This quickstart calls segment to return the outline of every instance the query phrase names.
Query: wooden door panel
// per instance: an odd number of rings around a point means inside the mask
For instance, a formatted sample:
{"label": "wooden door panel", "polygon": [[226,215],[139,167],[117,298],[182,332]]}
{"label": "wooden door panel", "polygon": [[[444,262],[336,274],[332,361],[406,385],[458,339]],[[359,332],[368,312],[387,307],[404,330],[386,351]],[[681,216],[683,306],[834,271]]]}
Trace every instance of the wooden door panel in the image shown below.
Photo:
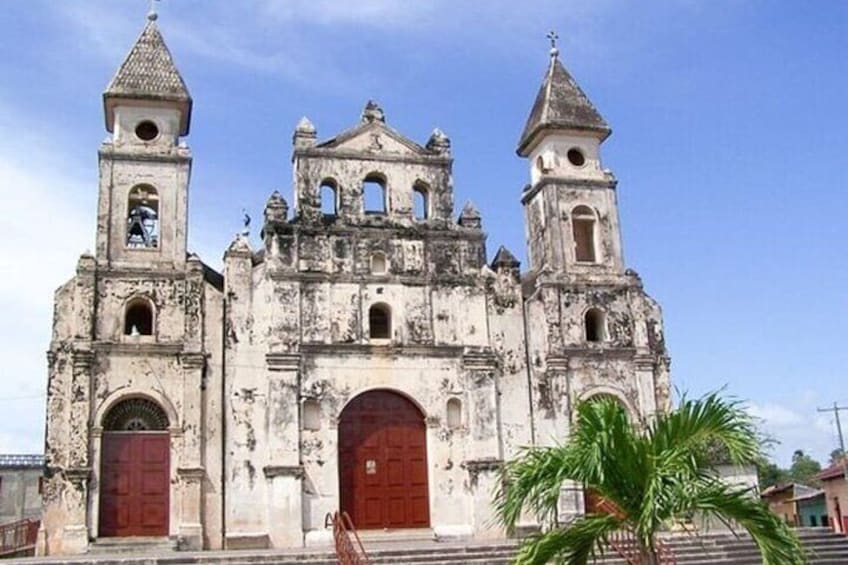
{"label": "wooden door panel", "polygon": [[108,432],[103,434],[101,459],[100,520],[99,535],[104,537],[115,536],[163,536],[169,534],[170,440],[168,433],[146,433]]}
{"label": "wooden door panel", "polygon": [[426,430],[423,415],[408,399],[388,391],[371,391],[352,400],[342,413],[339,425],[339,449],[340,465],[339,478],[341,509],[348,512],[357,528],[429,527],[429,503],[426,456]]}

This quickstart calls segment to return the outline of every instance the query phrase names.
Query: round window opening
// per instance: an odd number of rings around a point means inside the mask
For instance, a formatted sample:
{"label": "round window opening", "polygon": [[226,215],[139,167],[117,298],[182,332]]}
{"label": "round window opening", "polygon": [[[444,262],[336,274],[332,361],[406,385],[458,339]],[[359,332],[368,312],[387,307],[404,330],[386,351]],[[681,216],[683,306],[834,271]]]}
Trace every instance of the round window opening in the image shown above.
{"label": "round window opening", "polygon": [[585,158],[582,152],[575,148],[573,148],[568,151],[567,156],[569,162],[573,165],[579,167],[585,165]]}
{"label": "round window opening", "polygon": [[155,123],[151,121],[142,121],[136,126],[135,133],[138,138],[144,141],[150,141],[156,138],[159,134],[159,130]]}

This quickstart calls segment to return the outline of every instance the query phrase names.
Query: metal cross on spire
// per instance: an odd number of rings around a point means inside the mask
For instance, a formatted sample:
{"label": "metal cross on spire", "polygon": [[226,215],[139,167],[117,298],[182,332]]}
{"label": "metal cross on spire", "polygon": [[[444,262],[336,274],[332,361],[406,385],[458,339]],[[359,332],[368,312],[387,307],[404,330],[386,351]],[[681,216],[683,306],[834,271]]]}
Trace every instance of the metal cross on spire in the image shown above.
{"label": "metal cross on spire", "polygon": [[156,2],[161,0],[150,0],[150,7],[146,18],[150,21],[154,21],[158,18],[158,14],[156,10]]}
{"label": "metal cross on spire", "polygon": [[559,52],[557,46],[557,41],[559,38],[558,34],[552,30],[545,37],[550,40],[551,46],[550,54],[552,58],[556,58]]}

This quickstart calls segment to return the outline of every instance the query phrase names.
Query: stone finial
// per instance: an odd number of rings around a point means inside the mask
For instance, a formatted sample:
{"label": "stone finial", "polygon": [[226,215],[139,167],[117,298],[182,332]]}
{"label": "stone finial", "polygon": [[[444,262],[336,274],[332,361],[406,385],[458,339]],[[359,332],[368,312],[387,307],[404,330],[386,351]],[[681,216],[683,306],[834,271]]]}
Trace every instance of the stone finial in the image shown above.
{"label": "stone finial", "polygon": [[77,273],[86,272],[93,272],[96,268],[96,261],[94,257],[88,249],[78,258],[77,269]]}
{"label": "stone finial", "polygon": [[450,140],[439,128],[435,128],[426,144],[427,149],[440,154],[446,154],[450,153],[451,144]]}
{"label": "stone finial", "polygon": [[361,118],[362,122],[369,123],[376,121],[385,123],[385,115],[383,109],[373,100],[369,100],[363,110]]}
{"label": "stone finial", "polygon": [[303,116],[298,123],[293,134],[293,144],[295,148],[302,148],[311,147],[316,144],[317,136],[317,130],[310,120],[305,116]]}
{"label": "stone finial", "polygon": [[270,222],[279,223],[285,222],[287,220],[288,208],[288,204],[278,191],[274,191],[269,198],[266,204],[264,212],[265,220],[266,224]]}
{"label": "stone finial", "polygon": [[497,272],[506,270],[509,271],[517,271],[520,267],[520,263],[510,251],[505,246],[501,245],[498,250],[491,264],[492,269]]}
{"label": "stone finial", "polygon": [[459,217],[459,225],[463,227],[469,228],[480,229],[482,224],[480,212],[471,201],[467,201]]}
{"label": "stone finial", "polygon": [[225,253],[225,259],[230,256],[251,256],[252,252],[248,238],[241,233],[238,233],[228,247]]}

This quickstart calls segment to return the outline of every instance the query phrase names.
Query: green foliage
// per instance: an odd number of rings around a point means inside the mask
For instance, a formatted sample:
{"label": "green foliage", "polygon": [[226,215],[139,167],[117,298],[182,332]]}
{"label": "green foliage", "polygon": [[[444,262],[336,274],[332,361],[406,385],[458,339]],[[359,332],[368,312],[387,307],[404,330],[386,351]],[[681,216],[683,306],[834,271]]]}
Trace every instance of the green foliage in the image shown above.
{"label": "green foliage", "polygon": [[821,471],[821,465],[816,461],[799,449],[793,453],[792,464],[789,470],[790,479],[794,482],[806,484],[815,483],[814,476]]}
{"label": "green foliage", "polygon": [[763,457],[759,457],[755,463],[757,469],[759,486],[761,490],[774,485],[783,484],[790,481],[790,474],[788,470],[780,468],[777,464]]}
{"label": "green foliage", "polygon": [[845,455],[843,450],[840,448],[838,448],[833,450],[830,454],[829,465],[833,465],[841,463],[841,462]]}
{"label": "green foliage", "polygon": [[[800,543],[792,531],[755,496],[744,488],[725,484],[710,470],[711,447],[719,449],[731,463],[753,463],[761,457],[759,441],[753,421],[739,402],[723,400],[716,393],[694,400],[683,397],[677,410],[658,416],[641,430],[631,425],[625,409],[613,399],[601,399],[576,405],[576,424],[566,444],[554,447],[528,449],[504,467],[501,484],[494,503],[500,520],[511,532],[525,511],[531,511],[541,523],[551,527],[523,543],[516,564],[570,563],[583,564],[596,552],[602,551],[612,532],[625,531],[636,538],[646,559],[656,559],[654,551],[660,531],[696,512],[738,524],[748,531],[759,548],[765,564],[793,565],[805,563]],[[574,481],[590,488],[602,498],[610,511],[589,514],[564,528],[555,526],[560,489],[565,481]]]}

